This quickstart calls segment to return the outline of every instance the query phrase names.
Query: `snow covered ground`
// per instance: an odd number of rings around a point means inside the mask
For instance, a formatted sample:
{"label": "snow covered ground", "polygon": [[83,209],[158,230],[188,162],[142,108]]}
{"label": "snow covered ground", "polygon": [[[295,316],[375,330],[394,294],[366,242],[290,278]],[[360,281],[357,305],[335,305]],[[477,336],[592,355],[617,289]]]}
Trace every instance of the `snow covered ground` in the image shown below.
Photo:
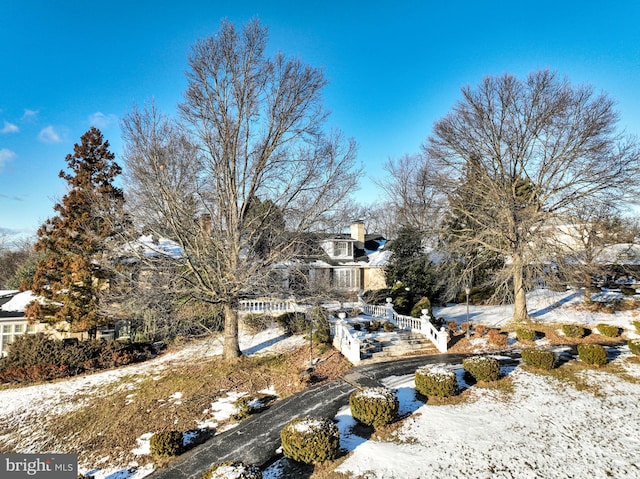
{"label": "snow covered ground", "polygon": [[[584,382],[597,386],[599,394],[577,390],[573,385],[518,369],[506,371],[513,385],[512,393],[494,389],[469,388],[470,399],[461,404],[441,406],[426,405],[416,399],[412,376],[386,378],[385,383],[398,391],[402,412],[409,415],[396,430],[394,438],[384,441],[360,438],[351,431],[354,421],[346,407],[336,416],[342,433],[341,446],[351,452],[337,470],[354,476],[372,478],[531,478],[608,477],[621,478],[640,477],[640,414],[636,401],[640,394],[640,365],[630,360],[630,353],[623,347],[623,353],[615,359],[626,375],[595,370],[584,373]],[[0,390],[0,424],[18,425],[18,452],[42,452],[29,449],[43,432],[34,427],[40,416],[60,414],[83,406],[82,398],[96,393],[107,384],[125,377],[159,375],[172,364],[221,354],[221,343],[194,342],[183,349],[137,365],[35,386]],[[604,322],[624,328],[628,337],[636,337],[631,322],[639,318],[633,310],[610,314],[579,311],[574,308],[581,300],[579,293],[539,291],[529,295],[529,310],[535,321],[546,323],[575,323],[593,325]],[[259,354],[266,351],[283,351],[305,343],[302,337],[284,338],[278,330],[270,330],[259,334],[241,337],[241,347],[246,354]],[[81,472],[91,472],[98,479],[140,479],[152,473],[153,466],[124,468],[109,464],[108,458],[104,463],[81,467]],[[470,306],[470,317],[473,322],[494,326],[504,325],[512,314],[509,306]],[[210,406],[213,418],[220,420],[233,415],[232,398],[223,398]],[[434,310],[437,317],[466,321],[466,305],[455,305]],[[141,454],[147,454],[150,434],[145,434],[130,446]],[[282,478],[277,462],[264,472],[265,479]],[[169,399],[180,402],[179,391]],[[456,371],[462,385],[462,375],[459,366]]]}

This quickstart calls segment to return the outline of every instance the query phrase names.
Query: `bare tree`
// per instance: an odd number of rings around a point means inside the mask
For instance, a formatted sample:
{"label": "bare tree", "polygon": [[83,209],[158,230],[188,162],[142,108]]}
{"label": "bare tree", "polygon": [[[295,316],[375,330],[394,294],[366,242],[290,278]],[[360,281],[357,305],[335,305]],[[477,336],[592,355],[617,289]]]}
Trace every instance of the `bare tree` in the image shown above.
{"label": "bare tree", "polygon": [[201,40],[194,46],[189,60],[188,87],[180,107],[181,121],[169,121],[152,108],[132,112],[123,123],[129,191],[148,212],[147,228],[168,236],[179,243],[183,251],[183,267],[180,271],[185,293],[198,300],[221,305],[224,311],[224,357],[231,358],[239,356],[237,305],[241,298],[266,292],[277,292],[282,282],[274,272],[299,252],[300,234],[329,227],[333,216],[345,209],[345,199],[356,186],[360,171],[355,166],[356,145],[352,140],[346,141],[338,131],[327,133],[324,127],[327,114],[323,107],[321,92],[326,83],[322,71],[280,54],[268,59],[265,53],[268,30],[252,20],[239,31],[231,23],[223,22],[217,35]]}
{"label": "bare tree", "polygon": [[396,231],[400,225],[409,225],[419,229],[426,237],[432,239],[435,235],[442,216],[442,208],[447,199],[435,185],[433,170],[429,166],[429,160],[420,154],[411,155],[407,154],[396,160],[389,158],[383,168],[387,176],[375,182],[383,191],[386,200],[384,209],[393,213]]}
{"label": "bare tree", "polygon": [[438,184],[449,193],[449,210],[457,221],[448,238],[457,249],[494,252],[504,258],[505,265],[496,279],[511,288],[514,300],[514,321],[528,319],[525,292],[526,273],[534,266],[542,266],[553,258],[555,231],[577,206],[586,202],[593,204],[614,200],[625,201],[636,186],[639,167],[638,149],[634,140],[616,132],[617,115],[612,100],[603,94],[595,94],[590,87],[576,86],[548,71],[538,71],[521,80],[509,75],[485,78],[476,88],[462,88],[463,97],[448,115],[437,122],[424,148],[426,155],[436,166]]}

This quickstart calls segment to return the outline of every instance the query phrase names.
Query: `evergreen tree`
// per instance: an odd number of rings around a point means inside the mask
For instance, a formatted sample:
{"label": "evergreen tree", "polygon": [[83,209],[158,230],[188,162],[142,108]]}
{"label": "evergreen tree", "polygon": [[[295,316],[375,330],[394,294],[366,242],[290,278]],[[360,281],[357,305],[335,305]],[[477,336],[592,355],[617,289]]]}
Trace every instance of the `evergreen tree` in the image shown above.
{"label": "evergreen tree", "polygon": [[88,331],[93,334],[97,326],[103,322],[99,307],[99,294],[107,275],[105,267],[109,244],[123,224],[123,191],[112,184],[122,170],[114,160],[115,155],[109,151],[109,144],[98,129],[93,127],[81,137],[81,143],[74,145],[74,152],[65,157],[70,172],[61,171],[58,175],[68,183],[69,191],[54,207],[57,215],[47,220],[38,231],[38,239],[35,248],[46,256],[39,264],[32,281],[32,289],[35,294],[45,298],[47,304],[31,303],[26,312],[28,317],[50,322],[67,321],[73,331]]}

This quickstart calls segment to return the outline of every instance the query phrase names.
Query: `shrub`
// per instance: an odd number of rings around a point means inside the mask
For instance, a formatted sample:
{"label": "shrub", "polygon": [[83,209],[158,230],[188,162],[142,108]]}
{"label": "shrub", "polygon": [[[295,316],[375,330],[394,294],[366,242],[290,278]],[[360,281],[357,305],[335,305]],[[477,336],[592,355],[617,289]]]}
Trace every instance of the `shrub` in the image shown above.
{"label": "shrub", "polygon": [[518,328],[516,331],[516,335],[518,340],[523,341],[534,341],[536,336],[536,332],[535,331],[528,328]]}
{"label": "shrub", "polygon": [[623,286],[620,288],[622,293],[626,296],[632,296],[636,294],[636,289],[631,287],[625,286]]}
{"label": "shrub", "polygon": [[410,312],[410,316],[418,318],[422,316],[422,310],[424,309],[428,310],[429,316],[433,316],[431,303],[428,297],[423,297],[416,303],[415,303]]}
{"label": "shrub", "polygon": [[636,355],[640,355],[640,339],[629,339],[628,344],[629,348],[632,354]]}
{"label": "shrub", "polygon": [[604,336],[611,337],[618,337],[620,334],[620,329],[616,326],[602,323],[597,325],[598,332],[602,335]]}
{"label": "shrub", "polygon": [[476,324],[474,328],[474,334],[476,337],[480,337],[487,333],[488,329],[486,325],[482,324]]}
{"label": "shrub", "polygon": [[202,474],[201,479],[227,479],[231,478],[238,479],[262,479],[262,473],[257,466],[245,464],[241,462],[229,462],[215,463],[214,465]]}
{"label": "shrub", "polygon": [[584,362],[591,365],[600,366],[605,365],[607,361],[607,356],[605,348],[603,346],[596,344],[579,344],[577,348],[579,358]]}
{"label": "shrub", "polygon": [[471,374],[477,381],[496,381],[500,376],[500,370],[499,363],[496,359],[484,356],[475,356],[463,360],[463,366],[464,370]]}
{"label": "shrub", "polygon": [[525,348],[522,352],[522,359],[524,364],[536,368],[547,370],[553,369],[555,362],[555,357],[553,352],[548,350],[533,348]]}
{"label": "shrub", "polygon": [[236,411],[232,416],[233,420],[239,421],[251,415],[253,412],[252,402],[255,400],[252,396],[242,396],[235,401],[234,404]]}
{"label": "shrub", "polygon": [[429,397],[448,397],[458,394],[458,384],[455,372],[441,367],[428,366],[420,368],[415,372],[415,387],[418,392],[424,396]]}
{"label": "shrub", "polygon": [[571,338],[583,338],[586,334],[585,328],[579,325],[571,324],[562,325],[562,330],[565,336]]}
{"label": "shrub", "polygon": [[335,459],[339,452],[339,441],[340,433],[333,421],[327,418],[315,418],[306,416],[289,421],[280,432],[283,454],[292,460],[305,463],[317,463]]}
{"label": "shrub", "polygon": [[303,313],[285,313],[275,318],[277,323],[285,333],[290,335],[297,334],[301,334],[309,331],[309,323]]}
{"label": "shrub", "polygon": [[368,332],[375,332],[379,330],[381,328],[382,324],[381,322],[377,320],[373,320],[368,323],[366,323],[366,328]]}
{"label": "shrub", "polygon": [[326,344],[331,342],[330,324],[328,319],[328,315],[325,309],[321,307],[314,307],[310,313],[310,318],[313,323],[313,329],[312,338],[314,342],[319,343]]}
{"label": "shrub", "polygon": [[507,346],[508,342],[508,336],[505,334],[501,334],[499,330],[491,329],[487,333],[489,343],[495,346],[499,347],[503,347]]}
{"label": "shrub", "polygon": [[396,417],[399,407],[399,402],[395,393],[388,389],[381,387],[373,387],[354,391],[350,396],[349,401],[351,412],[354,418],[365,425],[379,427],[391,423]]}
{"label": "shrub", "polygon": [[150,440],[150,452],[157,456],[175,456],[181,454],[183,451],[183,434],[179,431],[162,431],[164,432],[159,432],[153,435]]}
{"label": "shrub", "polygon": [[446,322],[446,323],[448,330],[453,333],[457,331],[458,327],[458,325],[457,321],[453,320],[450,320]]}
{"label": "shrub", "polygon": [[640,321],[636,320],[632,322],[637,333],[640,333]]}
{"label": "shrub", "polygon": [[388,321],[385,321],[382,326],[384,331],[387,332],[391,332],[395,330],[395,326],[392,322]]}
{"label": "shrub", "polygon": [[244,328],[251,334],[255,334],[265,330],[269,327],[272,320],[270,317],[262,315],[256,314],[246,314],[242,319],[242,324]]}

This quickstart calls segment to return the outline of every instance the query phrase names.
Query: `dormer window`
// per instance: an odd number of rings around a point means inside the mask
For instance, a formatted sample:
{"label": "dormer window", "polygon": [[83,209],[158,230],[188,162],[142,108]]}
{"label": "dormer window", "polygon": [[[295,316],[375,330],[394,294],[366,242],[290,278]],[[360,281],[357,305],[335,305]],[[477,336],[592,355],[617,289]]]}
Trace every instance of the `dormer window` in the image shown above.
{"label": "dormer window", "polygon": [[333,246],[333,257],[353,257],[353,243],[350,241],[334,241]]}

